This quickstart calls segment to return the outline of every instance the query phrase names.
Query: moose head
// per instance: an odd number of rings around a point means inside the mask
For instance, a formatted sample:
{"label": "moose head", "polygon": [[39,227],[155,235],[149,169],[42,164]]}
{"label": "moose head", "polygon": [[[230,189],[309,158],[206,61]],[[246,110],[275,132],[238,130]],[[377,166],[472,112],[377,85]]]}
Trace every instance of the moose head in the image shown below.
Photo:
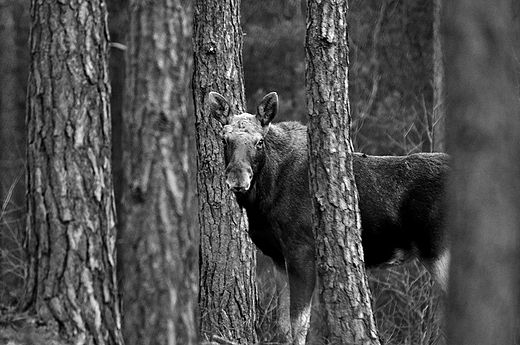
{"label": "moose head", "polygon": [[247,192],[251,188],[253,180],[265,161],[265,138],[269,130],[270,123],[277,114],[278,106],[278,97],[276,93],[272,92],[266,95],[259,104],[255,115],[244,113],[237,115],[232,114],[230,105],[226,99],[221,95],[215,92],[209,92],[209,103],[211,115],[223,125],[221,135],[224,146],[226,183],[235,194],[242,194]]}

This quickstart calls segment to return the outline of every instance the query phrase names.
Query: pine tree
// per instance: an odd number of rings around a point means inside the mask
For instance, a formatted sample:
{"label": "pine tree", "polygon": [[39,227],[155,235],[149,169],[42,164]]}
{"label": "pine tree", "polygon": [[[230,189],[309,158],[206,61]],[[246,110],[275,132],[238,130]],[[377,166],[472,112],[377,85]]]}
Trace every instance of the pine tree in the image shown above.
{"label": "pine tree", "polygon": [[192,61],[191,38],[192,28],[191,21],[192,13],[191,2],[182,0],[163,0],[159,1],[133,0],[130,4],[130,13],[127,58],[126,93],[124,100],[124,166],[125,174],[122,203],[120,252],[121,256],[122,297],[124,309],[123,330],[126,341],[131,344],[195,344],[198,338],[196,322],[198,269],[195,185],[195,150],[193,117],[189,112],[189,86]]}
{"label": "pine tree", "polygon": [[116,236],[111,167],[111,134],[107,64],[108,35],[106,23],[106,7],[103,1],[72,0],[66,3],[46,0],[32,1],[30,46],[31,58],[28,103],[27,189],[28,209],[26,247],[29,261],[25,305],[45,323],[59,326],[60,332],[79,344],[122,344],[120,313],[115,268],[115,240]]}
{"label": "pine tree", "polygon": [[311,187],[311,195],[315,210],[313,219],[315,232],[318,279],[318,288],[321,310],[325,323],[323,335],[327,340],[326,344],[379,344],[374,318],[372,313],[370,292],[363,262],[363,251],[361,243],[360,216],[357,204],[357,194],[352,167],[352,146],[349,132],[351,119],[348,98],[348,61],[347,0],[337,1],[324,0],[308,2],[306,48],[307,63],[306,76],[307,100],[310,119],[308,128]]}
{"label": "pine tree", "polygon": [[197,179],[199,210],[199,219],[201,231],[200,246],[200,292],[199,304],[201,316],[200,328],[204,338],[209,338],[215,335],[241,343],[253,344],[256,340],[256,298],[255,249],[247,233],[247,220],[224,181],[224,163],[220,135],[221,127],[219,123],[211,119],[206,102],[209,91],[215,91],[224,95],[230,103],[233,112],[242,112],[245,104],[242,63],[242,32],[240,24],[240,0],[197,0],[195,4],[194,31],[194,71],[193,86],[197,134],[198,166]]}
{"label": "pine tree", "polygon": [[518,6],[516,1],[507,0],[490,3],[480,0],[456,0],[445,2],[443,21],[445,36],[447,114],[446,118],[447,138],[447,151],[452,155],[452,170],[450,183],[447,227],[451,232],[451,260],[449,290],[447,305],[447,344],[518,344],[520,273],[520,232],[520,169],[518,163],[520,152],[520,106],[518,98],[518,36],[514,36],[514,6]]}

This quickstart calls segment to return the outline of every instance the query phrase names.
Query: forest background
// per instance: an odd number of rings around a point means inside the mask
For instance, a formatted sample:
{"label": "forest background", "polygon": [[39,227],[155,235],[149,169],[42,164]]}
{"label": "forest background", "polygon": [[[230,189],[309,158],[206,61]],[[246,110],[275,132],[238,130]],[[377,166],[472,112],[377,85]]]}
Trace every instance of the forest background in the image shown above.
{"label": "forest background", "polygon": [[[371,1],[351,0],[349,17],[350,53],[349,89],[352,118],[352,137],[355,150],[371,154],[401,155],[421,151],[432,151],[437,143],[442,148],[442,141],[435,143],[433,139],[434,111],[439,105],[434,105],[434,1]],[[9,306],[19,300],[24,278],[24,263],[22,240],[25,227],[25,136],[26,98],[29,58],[27,43],[29,35],[29,1],[0,0],[0,153],[0,275],[0,305]],[[242,14],[244,48],[243,52],[246,98],[249,106],[254,106],[267,92],[276,91],[280,98],[280,115],[276,121],[290,120],[307,121],[304,84],[305,56],[303,45],[305,33],[305,2],[297,0],[275,1],[242,0]],[[369,272],[379,330],[386,343],[431,344],[442,338],[437,311],[438,293],[428,274],[415,262],[403,268]],[[127,1],[108,0],[111,41],[110,74],[112,87],[113,151],[113,168],[116,199],[120,201],[122,168],[121,126],[125,64],[124,51],[128,29]],[[272,301],[276,291],[275,284],[270,280],[272,268],[269,261],[259,255],[259,306],[265,321],[276,317]],[[263,341],[273,337],[270,328],[271,322],[260,322]]]}

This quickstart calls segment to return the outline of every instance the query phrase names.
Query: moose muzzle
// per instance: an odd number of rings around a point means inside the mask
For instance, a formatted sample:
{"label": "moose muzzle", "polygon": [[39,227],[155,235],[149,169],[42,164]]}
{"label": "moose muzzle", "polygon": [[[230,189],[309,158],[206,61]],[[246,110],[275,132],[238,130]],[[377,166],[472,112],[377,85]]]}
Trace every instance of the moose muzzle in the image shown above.
{"label": "moose muzzle", "polygon": [[231,190],[235,193],[243,193],[249,190],[251,186],[252,177],[253,175],[251,167],[247,166],[238,165],[229,166],[226,170],[226,183]]}

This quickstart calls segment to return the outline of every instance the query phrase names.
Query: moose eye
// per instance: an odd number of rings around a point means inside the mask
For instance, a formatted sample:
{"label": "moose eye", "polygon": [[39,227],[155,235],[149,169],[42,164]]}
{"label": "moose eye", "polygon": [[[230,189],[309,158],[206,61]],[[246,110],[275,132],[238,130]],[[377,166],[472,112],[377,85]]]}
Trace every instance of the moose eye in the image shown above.
{"label": "moose eye", "polygon": [[264,142],[263,138],[262,140],[261,138],[256,144],[256,146],[255,144],[256,149],[260,149],[263,148]]}

